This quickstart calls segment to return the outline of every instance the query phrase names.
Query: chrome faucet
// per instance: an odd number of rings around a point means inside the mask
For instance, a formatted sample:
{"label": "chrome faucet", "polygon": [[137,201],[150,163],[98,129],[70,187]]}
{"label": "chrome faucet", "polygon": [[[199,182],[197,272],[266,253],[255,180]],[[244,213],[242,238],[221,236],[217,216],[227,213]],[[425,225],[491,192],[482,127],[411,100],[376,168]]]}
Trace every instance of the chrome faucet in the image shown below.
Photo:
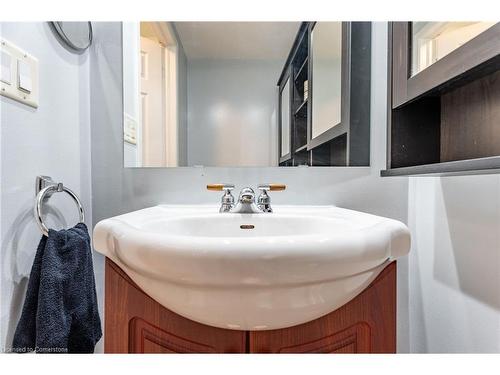
{"label": "chrome faucet", "polygon": [[258,213],[262,212],[257,206],[255,202],[255,194],[253,189],[249,187],[244,187],[240,192],[237,204],[230,212],[237,213]]}
{"label": "chrome faucet", "polygon": [[246,187],[241,190],[236,204],[235,205],[234,196],[230,193],[234,188],[234,184],[209,184],[206,189],[213,191],[224,191],[224,194],[221,199],[221,206],[218,212],[225,213],[272,213],[271,199],[267,191],[278,191],[285,190],[286,186],[283,184],[262,184],[258,185],[258,188],[261,192],[256,202],[254,189]]}

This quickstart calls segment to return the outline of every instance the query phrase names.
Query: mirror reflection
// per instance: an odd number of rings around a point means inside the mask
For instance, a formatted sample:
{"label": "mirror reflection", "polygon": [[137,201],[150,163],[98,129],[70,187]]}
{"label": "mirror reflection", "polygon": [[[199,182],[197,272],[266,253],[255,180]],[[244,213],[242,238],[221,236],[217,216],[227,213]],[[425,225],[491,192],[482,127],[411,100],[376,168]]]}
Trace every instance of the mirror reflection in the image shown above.
{"label": "mirror reflection", "polygon": [[[313,165],[313,152],[307,146],[307,136],[315,136],[340,122],[341,95],[341,65],[342,43],[341,22],[320,22],[312,29],[313,23],[301,22],[141,22],[123,24],[123,138],[125,167],[233,166],[255,167]],[[310,93],[315,99],[307,103],[308,85],[313,88]],[[335,165],[327,161],[333,158],[322,156],[322,165]],[[314,85],[310,75],[318,77]],[[314,64],[308,65],[309,53]]]}
{"label": "mirror reflection", "polygon": [[480,34],[495,24],[497,22],[412,22],[412,76],[420,72]]}

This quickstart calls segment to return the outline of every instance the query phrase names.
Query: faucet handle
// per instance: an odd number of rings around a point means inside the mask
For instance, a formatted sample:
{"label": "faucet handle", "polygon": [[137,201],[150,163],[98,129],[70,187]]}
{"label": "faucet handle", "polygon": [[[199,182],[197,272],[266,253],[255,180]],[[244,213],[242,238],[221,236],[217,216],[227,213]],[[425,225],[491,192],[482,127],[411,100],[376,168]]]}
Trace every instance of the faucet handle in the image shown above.
{"label": "faucet handle", "polygon": [[207,190],[214,191],[224,191],[229,192],[235,188],[235,186],[234,184],[222,183],[218,183],[214,184],[207,184]]}
{"label": "faucet handle", "polygon": [[282,184],[270,183],[265,184],[259,184],[258,189],[262,191],[257,200],[257,205],[261,211],[269,213],[273,212],[271,205],[271,199],[267,192],[268,191],[281,191],[286,189],[286,185]]}
{"label": "faucet handle", "polygon": [[234,188],[234,184],[220,183],[215,184],[208,184],[207,189],[211,191],[224,191],[224,194],[221,199],[221,206],[219,212],[223,213],[226,212],[230,212],[234,205],[234,198],[231,192]]}
{"label": "faucet handle", "polygon": [[286,189],[286,185],[284,184],[272,183],[268,183],[266,184],[260,184],[258,185],[258,189],[264,192],[267,191],[281,191]]}

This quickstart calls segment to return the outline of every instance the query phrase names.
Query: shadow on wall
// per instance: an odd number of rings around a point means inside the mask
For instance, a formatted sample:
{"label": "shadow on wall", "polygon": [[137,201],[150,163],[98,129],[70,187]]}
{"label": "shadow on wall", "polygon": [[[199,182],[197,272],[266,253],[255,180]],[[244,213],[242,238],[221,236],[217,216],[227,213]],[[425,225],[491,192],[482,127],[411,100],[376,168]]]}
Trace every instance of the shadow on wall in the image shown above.
{"label": "shadow on wall", "polygon": [[[8,280],[11,284],[11,293],[9,313],[10,318],[8,323],[5,341],[7,347],[11,345],[17,324],[21,314],[29,278],[31,268],[36,251],[36,247],[25,245],[39,242],[35,237],[41,237],[40,231],[34,220],[32,202],[30,201],[16,218],[6,233],[8,233],[3,240],[1,246],[4,250],[1,264],[3,265],[2,274],[3,281]],[[51,217],[52,221],[57,221],[63,228],[68,226],[61,211],[50,207],[45,207],[46,214]]]}
{"label": "shadow on wall", "polygon": [[443,206],[436,205],[435,226],[436,230],[434,263],[433,274],[434,278],[451,288],[458,290],[477,300],[486,304],[495,309],[500,311],[500,177],[493,175],[461,177],[459,184],[456,178],[440,178],[441,189],[436,189],[436,194],[442,194],[436,197],[437,202]]}

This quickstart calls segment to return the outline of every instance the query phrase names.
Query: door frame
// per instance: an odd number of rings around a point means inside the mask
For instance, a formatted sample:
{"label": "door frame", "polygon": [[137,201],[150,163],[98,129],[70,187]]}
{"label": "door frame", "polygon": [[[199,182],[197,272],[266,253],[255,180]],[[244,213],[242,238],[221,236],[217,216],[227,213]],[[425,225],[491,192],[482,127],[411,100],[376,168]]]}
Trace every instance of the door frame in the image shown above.
{"label": "door frame", "polygon": [[162,93],[164,102],[163,109],[163,118],[165,130],[164,134],[165,140],[164,167],[174,167],[178,166],[179,154],[179,126],[178,103],[178,65],[177,61],[178,55],[178,45],[174,30],[171,24],[167,22],[140,22],[141,29],[140,36],[155,40],[163,47],[162,66],[162,74],[163,78],[162,89]]}

